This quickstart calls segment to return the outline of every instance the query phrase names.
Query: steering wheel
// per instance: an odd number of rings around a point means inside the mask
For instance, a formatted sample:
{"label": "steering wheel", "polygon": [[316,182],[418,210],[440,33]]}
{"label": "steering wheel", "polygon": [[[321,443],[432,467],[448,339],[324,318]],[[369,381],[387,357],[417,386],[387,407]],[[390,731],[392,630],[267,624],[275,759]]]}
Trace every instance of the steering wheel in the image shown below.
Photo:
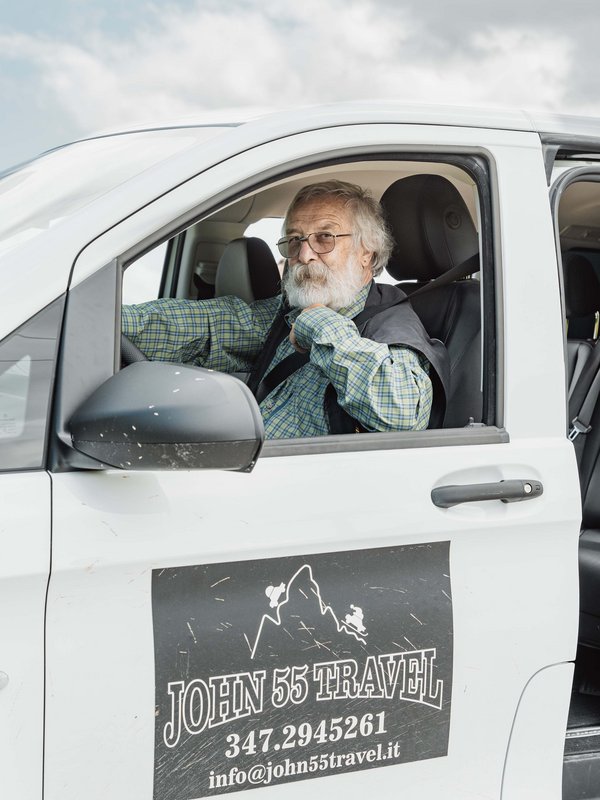
{"label": "steering wheel", "polygon": [[121,366],[125,367],[139,361],[148,361],[149,359],[125,334],[121,334]]}

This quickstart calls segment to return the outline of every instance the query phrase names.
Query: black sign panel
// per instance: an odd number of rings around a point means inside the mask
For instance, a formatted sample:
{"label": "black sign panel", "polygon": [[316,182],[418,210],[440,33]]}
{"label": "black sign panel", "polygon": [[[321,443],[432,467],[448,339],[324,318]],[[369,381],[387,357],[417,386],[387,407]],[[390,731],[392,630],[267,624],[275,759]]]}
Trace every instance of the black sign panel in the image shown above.
{"label": "black sign panel", "polygon": [[154,800],[184,800],[286,782],[443,756],[447,753],[451,703],[453,629],[448,542],[154,570],[152,584],[156,679],[156,710]]}

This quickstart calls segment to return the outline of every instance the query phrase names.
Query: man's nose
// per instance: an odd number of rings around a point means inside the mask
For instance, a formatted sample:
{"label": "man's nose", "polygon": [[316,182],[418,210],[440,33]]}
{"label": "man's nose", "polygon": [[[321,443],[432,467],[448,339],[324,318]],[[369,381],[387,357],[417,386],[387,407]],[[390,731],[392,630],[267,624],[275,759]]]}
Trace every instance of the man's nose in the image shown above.
{"label": "man's nose", "polygon": [[308,243],[308,240],[303,240],[300,244],[300,249],[297,258],[301,263],[305,264],[312,260],[315,260],[318,256],[310,246]]}

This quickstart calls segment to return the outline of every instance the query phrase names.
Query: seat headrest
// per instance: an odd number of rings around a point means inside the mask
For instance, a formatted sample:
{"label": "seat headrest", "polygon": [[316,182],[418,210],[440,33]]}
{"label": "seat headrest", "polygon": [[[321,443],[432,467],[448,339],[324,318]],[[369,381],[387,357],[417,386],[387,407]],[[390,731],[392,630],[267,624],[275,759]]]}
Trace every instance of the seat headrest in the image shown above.
{"label": "seat headrest", "polygon": [[568,319],[589,316],[600,310],[600,284],[590,260],[581,254],[571,253],[564,253],[563,258],[563,267],[566,315]]}
{"label": "seat headrest", "polygon": [[276,261],[268,245],[264,240],[254,237],[245,237],[232,240],[226,245],[217,267],[215,281],[215,297],[231,295],[239,297],[249,303],[261,299],[273,297],[280,292],[280,276]]}
{"label": "seat headrest", "polygon": [[383,193],[381,203],[388,220],[395,244],[392,256],[385,269],[397,280],[431,280],[465,261],[479,251],[477,232],[465,203],[458,191],[450,181],[440,176],[423,174],[410,176],[395,182]]}

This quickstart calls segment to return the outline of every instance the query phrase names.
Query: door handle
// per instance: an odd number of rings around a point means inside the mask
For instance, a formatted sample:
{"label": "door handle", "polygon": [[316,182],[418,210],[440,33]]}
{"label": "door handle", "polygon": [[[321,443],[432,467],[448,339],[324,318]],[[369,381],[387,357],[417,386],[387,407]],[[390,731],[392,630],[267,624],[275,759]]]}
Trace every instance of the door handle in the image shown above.
{"label": "door handle", "polygon": [[532,499],[543,495],[543,484],[538,480],[528,480],[513,479],[496,482],[459,485],[447,485],[434,488],[431,492],[431,499],[435,506],[442,508],[448,508],[461,503],[476,502],[492,500],[500,500],[505,503],[516,502]]}

